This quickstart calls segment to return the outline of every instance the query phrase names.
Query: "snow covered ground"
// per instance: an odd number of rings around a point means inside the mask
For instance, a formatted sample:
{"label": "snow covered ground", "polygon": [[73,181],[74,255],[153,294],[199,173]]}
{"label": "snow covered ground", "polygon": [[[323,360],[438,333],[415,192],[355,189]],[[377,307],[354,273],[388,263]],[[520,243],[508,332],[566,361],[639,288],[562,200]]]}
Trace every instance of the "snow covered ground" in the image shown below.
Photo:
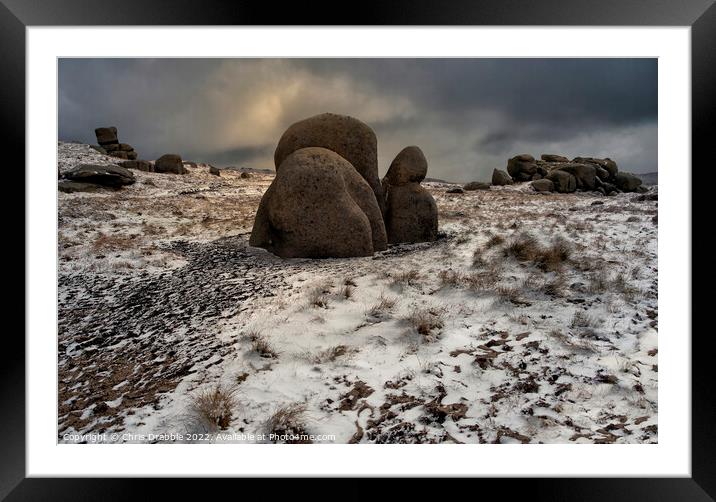
{"label": "snow covered ground", "polygon": [[[202,164],[182,176],[134,171],[138,182],[119,191],[59,194],[58,237],[59,269],[59,396],[58,437],[61,442],[87,441],[81,434],[106,434],[88,441],[150,442],[346,442],[657,443],[657,187],[645,195],[536,194],[526,184],[457,194],[444,193],[455,185],[426,181],[439,206],[441,238],[433,243],[394,246],[372,257],[322,260],[281,259],[247,245],[256,206],[273,176],[225,171],[217,178]],[[59,144],[59,167],[107,159],[85,145]]]}

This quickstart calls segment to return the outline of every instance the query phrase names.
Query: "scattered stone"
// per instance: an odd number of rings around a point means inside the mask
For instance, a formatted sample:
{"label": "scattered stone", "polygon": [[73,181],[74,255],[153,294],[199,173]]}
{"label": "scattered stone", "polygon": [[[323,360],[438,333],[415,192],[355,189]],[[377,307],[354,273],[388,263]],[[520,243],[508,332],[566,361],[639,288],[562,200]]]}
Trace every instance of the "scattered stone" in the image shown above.
{"label": "scattered stone", "polygon": [[240,176],[240,178],[244,179],[248,179],[253,177],[254,176],[250,173],[246,172],[242,172]]}
{"label": "scattered stone", "polygon": [[456,188],[453,188],[446,190],[446,193],[451,194],[463,194],[464,192],[464,190],[463,189],[459,187],[454,187]]}
{"label": "scattered stone", "polygon": [[68,180],[60,180],[58,183],[58,190],[64,193],[87,192],[95,192],[103,188],[99,185],[88,183],[77,182]]}
{"label": "scattered stone", "polygon": [[465,191],[484,190],[489,190],[491,186],[489,183],[473,181],[466,184],[463,188]]}
{"label": "scattered stone", "polygon": [[175,154],[165,154],[155,161],[155,172],[160,173],[186,174],[187,170],[184,166],[181,157]]}
{"label": "scattered stone", "polygon": [[220,176],[221,174],[221,170],[218,168],[212,165],[210,165],[209,168],[209,173],[213,175]]}
{"label": "scattered stone", "polygon": [[141,171],[150,172],[154,172],[154,166],[151,162],[143,160],[127,160],[125,161],[119,162],[119,166],[129,169],[136,169]]}

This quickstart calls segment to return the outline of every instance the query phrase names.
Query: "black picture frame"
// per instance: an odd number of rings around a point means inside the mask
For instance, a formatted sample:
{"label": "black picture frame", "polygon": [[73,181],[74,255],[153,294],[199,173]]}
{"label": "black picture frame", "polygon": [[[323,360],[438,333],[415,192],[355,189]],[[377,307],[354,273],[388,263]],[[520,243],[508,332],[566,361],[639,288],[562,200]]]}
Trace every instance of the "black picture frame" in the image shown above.
{"label": "black picture frame", "polygon": [[[713,0],[527,0],[455,1],[397,0],[381,2],[362,2],[347,9],[335,2],[318,1],[274,4],[269,2],[236,0],[232,2],[179,0],[117,0],[113,3],[100,0],[0,0],[0,105],[7,162],[17,174],[18,166],[25,166],[25,30],[27,26],[155,25],[207,26],[212,25],[516,25],[691,26],[692,130],[692,165],[712,170],[711,145],[715,137],[716,107],[716,6]],[[520,495],[553,500],[713,500],[716,495],[716,464],[714,457],[716,414],[710,345],[712,330],[673,334],[692,340],[692,478],[624,478],[481,480],[479,493],[509,487],[510,499]],[[147,499],[166,492],[165,488],[145,480],[115,479],[41,479],[25,477],[25,343],[16,333],[6,330],[4,337],[6,357],[0,367],[0,412],[3,434],[0,449],[0,500],[66,500]],[[225,483],[204,483],[204,496],[225,488]],[[183,490],[190,484],[184,480],[172,480],[173,484]],[[411,487],[420,489],[425,483],[411,482]],[[692,308],[693,312],[703,316],[703,309]],[[399,493],[406,495],[404,484]]]}

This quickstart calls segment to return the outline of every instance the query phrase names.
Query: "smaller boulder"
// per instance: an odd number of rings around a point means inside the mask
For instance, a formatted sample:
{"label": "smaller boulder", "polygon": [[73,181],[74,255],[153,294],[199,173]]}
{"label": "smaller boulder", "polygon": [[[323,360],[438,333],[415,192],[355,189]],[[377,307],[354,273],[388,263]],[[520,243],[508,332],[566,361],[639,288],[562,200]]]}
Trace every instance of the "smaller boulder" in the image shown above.
{"label": "smaller boulder", "polygon": [[209,168],[209,173],[216,176],[220,176],[221,174],[220,169],[212,165],[210,165]]}
{"label": "smaller boulder", "polygon": [[576,191],[576,180],[574,176],[567,171],[559,170],[554,170],[549,173],[546,179],[552,181],[554,185],[554,190],[561,193],[570,193]]}
{"label": "smaller boulder", "polygon": [[58,191],[65,193],[88,192],[95,192],[103,188],[98,185],[90,183],[86,183],[78,182],[67,180],[60,180],[58,183]]}
{"label": "smaller boulder", "polygon": [[395,158],[391,164],[385,177],[388,184],[395,186],[403,185],[414,182],[421,182],[425,177],[427,173],[427,161],[423,153],[419,147],[415,146],[408,146],[403,149]]}
{"label": "smaller boulder", "polygon": [[118,146],[118,150],[123,151],[128,151],[126,152],[132,151],[134,150],[132,146],[128,144],[124,143],[120,143],[116,146]]}
{"label": "smaller boulder", "polygon": [[547,179],[539,179],[531,183],[532,188],[536,191],[541,192],[553,192],[555,188],[554,184],[551,180]]}
{"label": "smaller boulder", "polygon": [[513,184],[513,180],[508,173],[502,170],[498,169],[494,169],[492,176],[492,185],[501,186]]}
{"label": "smaller boulder", "polygon": [[109,156],[126,160],[129,160],[129,157],[128,152],[116,150],[117,151],[112,151],[108,153]]}
{"label": "smaller boulder", "polygon": [[625,192],[631,192],[636,191],[638,187],[642,185],[642,180],[636,176],[630,173],[624,172],[618,172],[614,180],[614,185],[619,189]]}
{"label": "smaller boulder", "polygon": [[175,154],[165,154],[155,161],[155,172],[160,173],[185,174],[187,173],[187,169],[183,165],[181,157]]}
{"label": "smaller boulder", "polygon": [[64,178],[68,180],[73,181],[111,187],[119,187],[132,184],[136,181],[134,174],[126,168],[120,166],[85,164],[81,164],[64,173]]}
{"label": "smaller boulder", "polygon": [[446,193],[449,194],[463,194],[464,192],[465,191],[461,188],[459,187],[456,187],[446,190]]}
{"label": "smaller boulder", "polygon": [[95,129],[95,133],[98,143],[102,146],[109,144],[118,144],[117,132],[117,128],[112,126],[113,127],[101,127]]}
{"label": "smaller boulder", "polygon": [[530,181],[532,177],[537,171],[537,165],[534,158],[528,154],[521,154],[508,159],[507,170],[512,179],[516,181]]}
{"label": "smaller boulder", "polygon": [[254,176],[250,173],[246,172],[242,172],[240,176],[240,178],[244,179],[248,179],[253,177]]}
{"label": "smaller boulder", "polygon": [[489,183],[474,181],[462,186],[465,191],[484,190],[488,190],[490,189],[490,185]]}

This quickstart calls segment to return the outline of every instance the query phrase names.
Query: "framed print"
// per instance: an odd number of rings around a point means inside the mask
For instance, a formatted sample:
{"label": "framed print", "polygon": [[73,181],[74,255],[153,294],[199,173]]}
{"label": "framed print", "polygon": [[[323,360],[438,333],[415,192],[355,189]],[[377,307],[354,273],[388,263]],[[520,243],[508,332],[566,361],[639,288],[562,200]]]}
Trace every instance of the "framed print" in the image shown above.
{"label": "framed print", "polygon": [[715,8],[712,2],[511,2],[392,3],[360,10],[349,23],[324,11],[315,18],[258,4],[123,2],[121,10],[75,2],[2,2],[3,119],[14,165],[23,165],[27,185],[25,342],[15,339],[2,387],[5,439],[1,493],[9,499],[76,499],[79,487],[86,498],[145,489],[133,477],[432,477],[529,478],[513,485],[532,497],[580,499],[713,498],[713,392],[708,371],[708,336],[692,328],[692,166],[705,166],[713,118]]}

